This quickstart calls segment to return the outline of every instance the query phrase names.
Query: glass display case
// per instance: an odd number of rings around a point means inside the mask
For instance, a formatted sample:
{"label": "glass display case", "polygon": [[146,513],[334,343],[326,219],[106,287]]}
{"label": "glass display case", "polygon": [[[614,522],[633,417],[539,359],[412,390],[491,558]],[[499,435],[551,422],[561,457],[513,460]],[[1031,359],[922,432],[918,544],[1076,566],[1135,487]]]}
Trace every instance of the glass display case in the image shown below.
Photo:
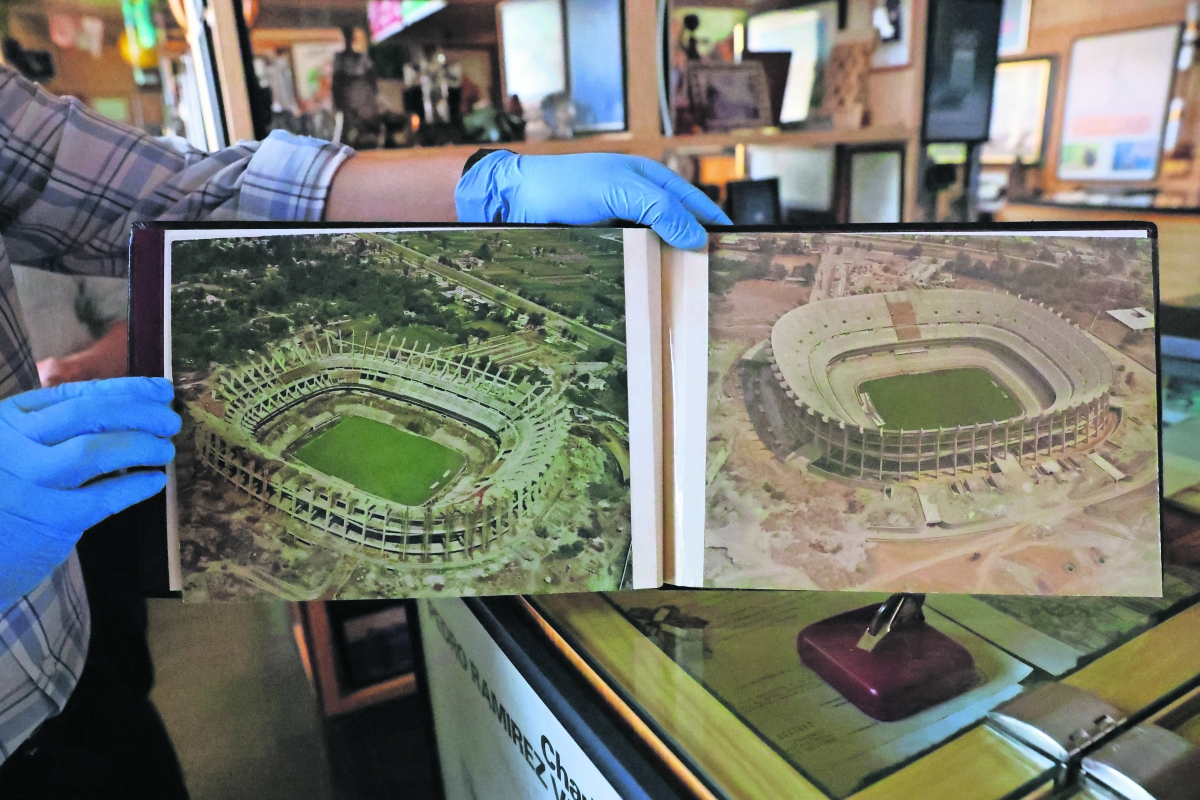
{"label": "glass display case", "polygon": [[[926,623],[968,651],[975,677],[950,697],[888,722],[871,718],[800,660],[797,635],[814,623],[886,598],[862,593],[661,591],[532,597],[524,604],[533,621],[598,692],[679,775],[689,777],[699,796],[722,798],[771,797],[861,799],[881,797],[987,798],[1040,796],[1074,778],[1079,760],[1134,725],[1159,723],[1184,741],[1200,741],[1194,696],[1200,676],[1200,570],[1173,543],[1200,533],[1200,519],[1169,511],[1163,598],[1063,598],[932,595],[924,602]],[[1051,684],[1074,688],[1112,708],[1113,725],[1098,727],[1086,744],[1064,759],[1021,740],[988,714]]]}

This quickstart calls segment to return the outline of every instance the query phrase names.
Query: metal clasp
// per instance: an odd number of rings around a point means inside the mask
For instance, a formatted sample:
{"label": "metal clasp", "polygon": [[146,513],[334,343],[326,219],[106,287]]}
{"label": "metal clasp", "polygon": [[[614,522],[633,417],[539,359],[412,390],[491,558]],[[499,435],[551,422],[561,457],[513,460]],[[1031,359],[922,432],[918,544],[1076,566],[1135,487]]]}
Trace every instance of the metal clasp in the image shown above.
{"label": "metal clasp", "polygon": [[857,644],[857,648],[871,652],[887,634],[894,630],[913,626],[924,621],[923,606],[925,595],[921,593],[895,593],[879,606],[872,621]]}

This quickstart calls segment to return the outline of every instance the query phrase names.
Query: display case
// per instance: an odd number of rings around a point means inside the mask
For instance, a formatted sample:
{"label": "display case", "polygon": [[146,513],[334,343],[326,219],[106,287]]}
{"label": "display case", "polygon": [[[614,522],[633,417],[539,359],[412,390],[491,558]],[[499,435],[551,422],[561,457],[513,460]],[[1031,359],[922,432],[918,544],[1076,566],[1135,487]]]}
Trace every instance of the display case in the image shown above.
{"label": "display case", "polygon": [[[1182,742],[1200,741],[1196,697],[1200,684],[1200,570],[1177,544],[1200,534],[1200,519],[1169,510],[1163,598],[1065,598],[930,595],[924,606],[927,624],[966,648],[976,677],[955,695],[888,722],[871,718],[801,661],[796,636],[814,622],[881,601],[885,596],[858,593],[662,591],[532,597],[522,602],[531,621],[594,690],[597,701],[625,720],[629,730],[702,798],[968,798],[1039,797],[1077,785],[1080,762],[1141,723],[1167,728]],[[1083,697],[1108,709],[1112,724],[1080,719],[1088,736],[1062,754],[1003,719],[1048,698],[1056,708],[1055,693]],[[1080,782],[1077,792],[1102,791]]]}

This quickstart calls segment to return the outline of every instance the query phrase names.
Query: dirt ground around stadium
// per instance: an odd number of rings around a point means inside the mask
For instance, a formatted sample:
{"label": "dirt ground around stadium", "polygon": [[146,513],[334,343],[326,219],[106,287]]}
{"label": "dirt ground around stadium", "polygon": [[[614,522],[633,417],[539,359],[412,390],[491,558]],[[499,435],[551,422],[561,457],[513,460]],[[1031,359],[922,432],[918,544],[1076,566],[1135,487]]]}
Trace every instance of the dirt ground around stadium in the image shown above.
{"label": "dirt ground around stadium", "polygon": [[[1084,453],[1056,452],[1038,459],[1054,474],[1046,474],[1027,461],[1022,469],[1001,474],[980,463],[975,472],[885,487],[831,478],[789,456],[776,409],[766,393],[754,394],[748,406],[746,388],[759,379],[741,359],[752,347],[769,338],[774,321],[799,304],[871,288],[875,291],[918,290],[938,275],[929,259],[859,248],[853,250],[831,237],[824,247],[810,249],[804,260],[819,263],[811,284],[785,280],[794,266],[770,257],[766,270],[760,263],[753,279],[735,280],[723,297],[710,297],[707,525],[705,567],[706,585],[729,588],[777,588],[1034,594],[1157,595],[1162,587],[1158,523],[1156,378],[1152,368],[1152,334],[1134,334],[1093,306],[1070,309],[1115,366],[1112,406],[1119,407],[1120,423],[1096,452],[1127,477],[1118,483]],[[917,490],[937,506],[945,523],[927,527]],[[748,265],[764,257],[743,251],[723,251],[725,268],[738,261]],[[954,288],[996,289],[983,280],[959,278]],[[953,258],[954,249],[935,246],[934,251]]]}

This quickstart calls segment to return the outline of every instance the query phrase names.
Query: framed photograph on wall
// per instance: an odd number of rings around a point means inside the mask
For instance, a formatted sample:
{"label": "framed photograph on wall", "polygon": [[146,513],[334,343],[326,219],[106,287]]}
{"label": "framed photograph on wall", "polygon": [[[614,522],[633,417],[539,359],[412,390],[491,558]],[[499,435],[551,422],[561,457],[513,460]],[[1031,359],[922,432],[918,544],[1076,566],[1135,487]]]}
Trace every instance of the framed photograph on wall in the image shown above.
{"label": "framed photograph on wall", "polygon": [[1181,26],[1173,24],[1078,39],[1072,44],[1056,176],[1063,180],[1152,181],[1157,171]]}
{"label": "framed photograph on wall", "polygon": [[693,109],[700,109],[699,117],[706,132],[768,126],[772,123],[772,112],[767,77],[762,64],[754,61],[740,64],[691,62],[687,65],[686,75],[688,89]]}
{"label": "framed photograph on wall", "polygon": [[844,145],[838,147],[837,184],[835,205],[838,223],[897,223],[903,220],[906,145],[901,142],[864,145]]}
{"label": "framed photograph on wall", "polygon": [[1001,16],[1001,22],[998,51],[999,57],[1005,57],[1023,54],[1027,48],[1032,6],[1032,0],[1003,0]]}
{"label": "framed photograph on wall", "polygon": [[912,24],[912,0],[875,0],[872,16],[872,24],[879,33],[879,43],[872,56],[872,68],[877,69],[893,69],[907,67],[910,62],[910,48]]}
{"label": "framed photograph on wall", "polygon": [[983,146],[980,160],[986,164],[1039,164],[1043,158],[1044,140],[1050,113],[1049,94],[1055,72],[1055,60],[1048,57],[1001,63],[997,65],[988,141]]}

